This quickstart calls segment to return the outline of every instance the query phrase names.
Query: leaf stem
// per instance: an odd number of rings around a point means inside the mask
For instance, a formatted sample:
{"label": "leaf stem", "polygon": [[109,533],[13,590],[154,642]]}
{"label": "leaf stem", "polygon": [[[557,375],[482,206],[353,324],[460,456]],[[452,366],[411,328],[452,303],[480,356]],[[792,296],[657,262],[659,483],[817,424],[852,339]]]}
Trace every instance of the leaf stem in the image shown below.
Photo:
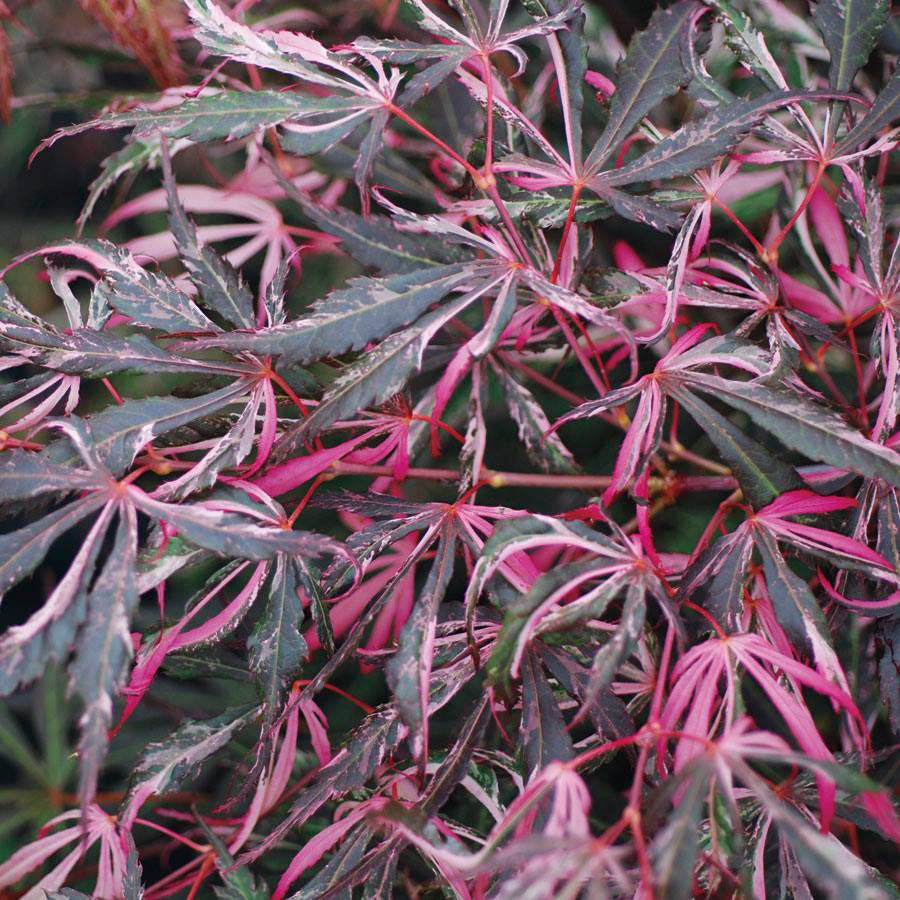
{"label": "leaf stem", "polygon": [[[525,487],[554,489],[603,490],[612,483],[612,476],[551,474],[515,472],[482,468],[479,478],[485,487],[499,488],[512,487]],[[732,491],[736,483],[731,476],[682,476],[677,478],[677,486],[680,491],[700,492],[709,491]],[[329,470],[334,477],[342,475],[393,476],[395,467],[389,465],[334,462]],[[440,481],[456,481],[463,477],[463,473],[456,469],[444,468],[423,468],[411,467],[407,472],[407,478]],[[662,485],[662,479],[650,478],[651,490],[658,490]]]}
{"label": "leaf stem", "polygon": [[574,223],[577,204],[579,198],[582,190],[582,186],[579,182],[573,188],[572,194],[567,216],[550,279],[551,283],[557,283],[569,235]]}
{"label": "leaf stem", "polygon": [[804,197],[797,209],[775,238],[766,247],[762,258],[768,263],[774,263],[777,259],[779,248],[793,227],[805,211],[816,191],[826,168],[825,162],[820,162],[812,181],[808,187]]}

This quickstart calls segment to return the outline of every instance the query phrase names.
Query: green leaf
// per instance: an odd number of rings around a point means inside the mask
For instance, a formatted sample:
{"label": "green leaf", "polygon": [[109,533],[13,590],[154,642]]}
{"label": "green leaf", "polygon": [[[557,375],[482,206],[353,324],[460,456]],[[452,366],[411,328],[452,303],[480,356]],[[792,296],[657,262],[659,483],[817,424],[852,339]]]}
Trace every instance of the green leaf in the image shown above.
{"label": "green leaf", "polygon": [[701,427],[729,466],[738,481],[745,499],[756,510],[763,508],[784,492],[805,488],[805,484],[793,467],[777,458],[767,449],[747,435],[714,409],[687,390],[675,390],[670,393]]}
{"label": "green leaf", "polygon": [[314,780],[300,791],[286,815],[261,842],[238,858],[238,863],[245,864],[251,862],[280,841],[293,827],[305,823],[326,801],[363,786],[372,776],[385,757],[400,741],[405,730],[399,717],[391,705],[379,707],[367,716],[345,741],[341,752],[335,755],[328,764],[319,770]]}
{"label": "green leaf", "polygon": [[265,885],[257,886],[255,878],[244,866],[234,866],[234,860],[223,841],[198,815],[198,822],[205,837],[216,852],[217,865],[224,887],[213,887],[216,897],[222,900],[266,900],[270,895]]}
{"label": "green leaf", "polygon": [[69,670],[71,690],[82,699],[85,708],[79,722],[80,734],[78,749],[80,764],[79,798],[83,809],[94,799],[100,767],[106,754],[108,729],[112,726],[114,698],[124,683],[132,653],[130,621],[139,599],[135,567],[135,555],[138,538],[136,517],[132,508],[121,506],[119,513],[119,522],[114,543],[100,573],[87,598],[86,622],[79,635],[75,657]]}
{"label": "green leaf", "polygon": [[[636,727],[624,701],[617,696],[610,688],[600,692],[593,703],[587,707],[587,713],[596,730],[597,735],[605,740],[622,738],[635,732]],[[540,646],[540,655],[549,671],[565,691],[582,704],[588,681],[588,672],[567,649],[554,650],[546,646]]]}
{"label": "green leaf", "polygon": [[122,819],[124,827],[129,827],[141,806],[149,797],[174,790],[197,773],[200,766],[206,759],[226,746],[237,732],[258,717],[258,709],[243,707],[229,710],[219,716],[199,721],[188,720],[162,741],[147,746],[133,771],[128,791],[122,807]]}
{"label": "green leaf", "polygon": [[330,127],[324,123],[305,128],[283,123],[279,138],[283,150],[291,154],[304,157],[329,151],[339,142],[353,134],[366,120],[365,109],[355,115],[338,117]]}
{"label": "green leaf", "polygon": [[462,64],[471,56],[470,48],[456,48],[449,46],[441,47],[441,57],[421,71],[418,72],[405,82],[403,91],[398,99],[398,106],[403,108],[411,106],[440,86]]}
{"label": "green leaf", "polygon": [[515,380],[509,372],[497,365],[494,369],[501,383],[509,412],[517,426],[519,439],[533,463],[544,472],[570,474],[576,473],[580,470],[573,456],[555,431],[551,432],[551,425],[543,409],[528,389]]}
{"label": "green leaf", "polygon": [[829,80],[831,87],[841,91],[849,90],[857,72],[867,61],[887,20],[890,7],[889,0],[818,0],[813,9],[813,18],[830,54]]}
{"label": "green leaf", "polygon": [[[576,158],[571,161],[577,166],[580,162],[582,147],[582,116],[584,100],[584,77],[588,67],[588,45],[584,35],[585,15],[579,5],[565,28],[547,35],[546,39],[551,46],[558,41],[564,65],[566,98],[561,98],[562,112],[567,117],[566,126],[571,131],[573,150]],[[562,12],[566,6],[565,0],[532,0],[529,12],[536,18],[542,16],[546,18]]]}
{"label": "green leaf", "polygon": [[704,802],[709,792],[709,774],[704,766],[689,778],[666,824],[654,839],[650,847],[650,853],[654,875],[654,887],[658,896],[678,900],[692,897],[693,874],[699,849],[701,816]]}
{"label": "green leaf", "polygon": [[343,553],[341,546],[333,539],[314,533],[288,530],[275,526],[265,527],[252,518],[196,505],[163,503],[144,494],[134,499],[135,504],[142,512],[166,522],[178,530],[185,539],[217,554],[244,559],[268,560],[279,553],[292,554],[307,558],[324,554]]}
{"label": "green leaf", "polygon": [[305,60],[303,50],[283,49],[279,44],[275,32],[254,30],[230,17],[215,0],[183,0],[193,24],[193,37],[212,53],[234,61],[263,67],[298,79],[333,88],[347,88],[347,84],[333,73],[334,69],[341,71],[351,70],[361,77],[365,77],[362,72],[350,66],[343,57],[329,51],[313,39],[301,34],[297,38],[304,38],[309,51],[316,57],[328,62],[335,68],[325,72]]}
{"label": "green leaf", "polygon": [[[594,560],[557,566],[549,572],[540,575],[526,593],[504,608],[504,617],[491,654],[485,668],[488,680],[504,697],[512,697],[511,671],[513,662],[518,652],[522,633],[536,611],[546,602],[548,598],[569,582],[576,581],[581,576],[596,570],[598,565]],[[623,587],[620,579],[610,578],[598,591],[593,591],[595,603],[592,607],[593,618],[601,615],[604,606],[613,600]],[[486,545],[485,553],[492,552]]]}
{"label": "green leaf", "polygon": [[586,689],[584,695],[583,708],[589,708],[600,694],[609,684],[619,667],[633,651],[643,628],[646,614],[645,591],[641,585],[632,583],[629,586],[622,612],[615,631],[596,653],[593,659]]}
{"label": "green leaf", "polygon": [[878,676],[881,699],[887,711],[891,729],[895,737],[900,736],[900,617],[883,618],[876,624],[877,646],[879,645]]}
{"label": "green leaf", "polygon": [[[35,679],[46,669],[48,660],[60,660],[68,656],[75,642],[75,636],[86,615],[88,591],[109,524],[114,514],[114,506],[103,497],[88,496],[64,508],[72,516],[63,528],[61,518],[55,524],[60,527],[59,531],[50,530],[50,538],[43,546],[44,553],[54,537],[89,513],[106,503],[78,550],[66,573],[40,607],[22,624],[11,627],[0,638],[0,696],[8,695],[21,685]],[[13,559],[23,560],[23,551],[21,543]],[[28,559],[32,569],[39,560],[36,554]],[[33,541],[39,540],[31,531]],[[47,527],[46,518],[40,523]]]}
{"label": "green leaf", "polygon": [[[145,168],[151,167],[157,164],[161,154],[159,134],[155,133],[144,139],[134,139],[128,142],[126,146],[105,158],[101,164],[101,171],[90,185],[87,198],[77,220],[77,235],[81,234],[86,223],[100,197],[125,175],[129,173],[137,174]],[[188,141],[182,139],[174,142],[170,150],[173,155],[188,145]],[[69,131],[62,128],[63,133]]]}
{"label": "green leaf", "polygon": [[769,113],[798,100],[815,98],[816,93],[805,91],[775,92],[750,100],[737,100],[719,105],[698,120],[689,123],[658,142],[640,157],[621,167],[598,173],[588,183],[594,189],[602,192],[604,186],[621,186],[641,182],[687,175],[705,167],[736,145]]}
{"label": "green leaf", "polygon": [[574,757],[574,748],[558,703],[551,689],[538,657],[529,650],[523,656],[521,669],[522,683],[522,710],[519,741],[524,757],[526,772],[529,777],[555,760],[567,761]]}
{"label": "green leaf", "polygon": [[59,254],[71,256],[88,263],[104,275],[95,288],[98,296],[120,312],[133,318],[137,325],[171,332],[218,331],[218,327],[208,319],[190,298],[166,275],[153,273],[141,267],[127,249],[104,240],[92,239],[80,241],[68,241],[48,246],[37,252],[44,255]]}
{"label": "green leaf", "polygon": [[482,359],[494,349],[515,313],[517,306],[517,280],[514,275],[510,275],[503,284],[498,295],[491,305],[490,311],[485,318],[481,329],[468,343],[468,351],[474,359]]}
{"label": "green leaf", "polygon": [[724,35],[726,43],[735,53],[740,61],[770,88],[786,89],[787,84],[781,71],[766,43],[763,35],[754,25],[750,17],[726,0],[710,0],[710,5],[716,9],[725,26]]}
{"label": "green leaf", "polygon": [[831,900],[887,900],[898,895],[895,889],[887,884],[875,870],[870,868],[849,850],[833,834],[823,834],[768,791],[763,799],[769,815],[796,856],[802,869]]}
{"label": "green leaf", "polygon": [[[67,466],[58,465],[47,459],[43,453],[13,449],[5,451],[0,459],[0,503],[35,497],[45,493],[62,493],[101,488],[106,483],[98,473]],[[0,576],[0,597],[5,589]],[[0,543],[9,535],[2,535]]]}
{"label": "green leaf", "polygon": [[283,439],[278,451],[280,457],[310,439],[336,421],[351,417],[363,407],[384,402],[403,388],[411,375],[420,368],[426,347],[441,328],[496,283],[497,278],[425,315],[414,325],[389,337],[345,370],[325,395],[313,414]]}
{"label": "green leaf", "polygon": [[622,141],[647,113],[667,97],[674,93],[686,82],[688,75],[682,61],[682,42],[687,33],[691,19],[698,7],[694,0],[680,0],[668,8],[657,8],[646,29],[633,37],[621,66],[621,75],[610,103],[609,119],[600,137],[585,161],[585,174],[595,174],[617,150]]}
{"label": "green leaf", "polygon": [[47,514],[31,524],[0,536],[0,598],[12,587],[32,572],[44,558],[54,541],[61,535],[106,503],[105,497],[88,496]]}
{"label": "green leaf", "polygon": [[[142,374],[167,373],[239,374],[248,368],[239,363],[227,365],[175,356],[160,347],[143,334],[124,335],[88,330],[80,330],[68,335],[52,336],[47,340],[22,341],[15,347],[33,362],[62,373],[90,376],[103,376],[115,373],[131,371]],[[0,334],[5,330],[0,324]]]}
{"label": "green leaf", "polygon": [[539,544],[547,538],[565,535],[569,524],[578,523],[563,523],[546,516],[526,516],[504,520],[499,523],[483,546],[480,556],[470,579],[466,597],[467,607],[473,607],[501,558],[519,549],[528,549]]}
{"label": "green leaf", "polygon": [[410,731],[410,746],[412,754],[418,761],[420,774],[424,775],[428,746],[428,710],[430,679],[434,655],[434,643],[439,607],[444,598],[454,567],[457,537],[455,526],[449,523],[442,528],[431,568],[410,615],[402,630],[397,651],[387,664],[386,677],[400,714]]}
{"label": "green leaf", "polygon": [[250,667],[256,676],[267,720],[271,721],[277,713],[288,683],[297,673],[309,651],[300,630],[303,616],[297,589],[297,578],[293,561],[284,556],[279,556],[270,583],[266,607],[248,641]]}
{"label": "green leaf", "polygon": [[689,384],[716,397],[736,409],[747,414],[756,424],[773,434],[786,446],[803,454],[808,458],[869,477],[880,478],[895,486],[900,486],[900,459],[895,452],[871,441],[850,426],[837,414],[790,390],[757,382],[737,382],[715,376],[691,372],[689,378]]}
{"label": "green leaf", "polygon": [[762,559],[768,591],[777,619],[794,645],[805,650],[820,644],[831,646],[829,629],[820,607],[807,583],[790,569],[779,548],[775,538],[765,527],[755,527],[753,531],[754,543]]}
{"label": "green leaf", "polygon": [[896,69],[888,82],[875,99],[872,105],[852,129],[844,137],[839,140],[833,151],[833,159],[853,152],[884,128],[895,124],[900,117],[900,69]]}
{"label": "green leaf", "polygon": [[450,25],[432,11],[424,0],[402,0],[402,10],[422,29],[453,44],[460,43],[475,50],[474,46],[467,36]]}
{"label": "green leaf", "polygon": [[298,191],[296,198],[305,216],[323,231],[340,239],[342,248],[359,263],[376,267],[385,274],[402,274],[419,272],[435,267],[464,261],[471,255],[461,248],[430,235],[408,233],[397,229],[388,218],[373,215],[366,218],[345,209],[325,209],[304,198]]}
{"label": "green leaf", "polygon": [[254,328],[255,322],[252,295],[240,276],[228,261],[200,241],[195,225],[187,216],[180,202],[172,172],[168,150],[164,149],[162,157],[163,165],[163,179],[169,206],[169,227],[181,260],[196,287],[204,304],[234,326],[240,328]]}
{"label": "green leaf", "polygon": [[490,699],[486,693],[482,693],[480,700],[474,704],[473,710],[458,729],[455,741],[429,783],[421,801],[421,807],[424,816],[434,815],[440,810],[450,797],[454,789],[468,774],[474,752],[479,748],[487,725],[491,717]]}
{"label": "green leaf", "polygon": [[[172,430],[219,411],[248,392],[251,383],[239,379],[222,389],[193,398],[153,397],[125,401],[122,405],[111,406],[87,418],[93,440],[93,448],[114,477],[121,475],[130,467],[136,455],[147,443]],[[65,465],[79,464],[80,457],[67,437],[51,443],[43,453],[54,463]]]}
{"label": "green leaf", "polygon": [[200,339],[183,347],[218,348],[236,352],[245,351],[279,357],[283,365],[309,362],[328,356],[338,356],[350,350],[361,350],[370,342],[384,337],[396,329],[413,321],[430,306],[473,277],[471,267],[456,264],[417,270],[384,278],[352,278],[346,287],[333,292],[313,305],[302,318],[288,324],[244,334],[234,332]]}
{"label": "green leaf", "polygon": [[350,892],[336,893],[332,890],[342,884],[345,876],[352,872],[363,857],[366,847],[373,838],[373,833],[369,825],[362,823],[352,829],[343,839],[340,845],[312,879],[291,895],[291,900],[320,900],[327,895],[344,900],[351,897]]}
{"label": "green leaf", "polygon": [[383,147],[384,139],[384,133],[391,116],[389,110],[385,108],[380,108],[372,115],[368,125],[368,131],[360,144],[359,151],[354,168],[355,182],[360,195],[362,211],[367,216],[370,211],[370,201],[369,184],[376,160]]}
{"label": "green leaf", "polygon": [[746,536],[735,542],[720,561],[718,570],[709,584],[704,606],[728,632],[740,630],[740,620],[743,609],[743,592],[754,543]]}
{"label": "green leaf", "polygon": [[331,118],[342,119],[357,110],[360,118],[353,121],[353,128],[360,124],[372,103],[357,97],[315,97],[308,94],[261,90],[257,91],[224,91],[208,96],[190,99],[164,110],[139,109],[102,117],[89,123],[64,130],[66,134],[89,127],[103,129],[132,127],[134,138],[147,140],[157,131],[172,139],[188,139],[195,143],[223,140],[235,140],[268,128],[288,122],[315,120],[319,125]]}

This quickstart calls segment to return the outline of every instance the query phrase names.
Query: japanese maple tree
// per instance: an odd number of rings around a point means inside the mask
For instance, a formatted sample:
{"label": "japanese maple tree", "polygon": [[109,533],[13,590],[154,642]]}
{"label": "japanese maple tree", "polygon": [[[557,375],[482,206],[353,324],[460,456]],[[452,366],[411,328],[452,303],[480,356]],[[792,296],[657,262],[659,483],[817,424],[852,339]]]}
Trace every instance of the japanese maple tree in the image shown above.
{"label": "japanese maple tree", "polygon": [[[0,635],[0,753],[18,773],[0,787],[12,849],[0,866],[0,889],[29,897],[444,898],[894,897],[900,822],[890,792],[900,720],[900,260],[895,149],[900,142],[900,39],[887,0],[817,0],[811,11],[780,0],[681,0],[656,7],[642,29],[621,39],[600,4],[571,0],[368,0],[351,4],[183,0],[184,28],[166,29],[152,51],[124,27],[128,11],[109,3],[107,23],[166,89],[158,97],[127,97],[47,137],[35,153],[80,133],[118,130],[125,144],[102,164],[71,237],[25,251],[2,271],[38,260],[60,309],[44,316],[0,281],[0,588],[7,625]],[[142,184],[98,217],[113,185]],[[42,820],[18,813],[36,796],[51,798]]]}

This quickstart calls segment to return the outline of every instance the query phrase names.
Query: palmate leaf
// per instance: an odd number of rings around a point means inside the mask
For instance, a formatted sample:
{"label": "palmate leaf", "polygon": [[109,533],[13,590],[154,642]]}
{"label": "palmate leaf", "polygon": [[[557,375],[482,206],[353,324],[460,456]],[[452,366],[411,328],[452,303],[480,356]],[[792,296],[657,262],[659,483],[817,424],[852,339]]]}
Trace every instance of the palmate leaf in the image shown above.
{"label": "palmate leaf", "polygon": [[[348,737],[340,753],[318,771],[315,779],[299,793],[284,819],[259,843],[238,858],[238,864],[247,864],[258,858],[284,837],[292,827],[307,822],[329,799],[342,796],[366,783],[390,752],[400,743],[406,731],[393,703],[377,707]],[[433,715],[446,705],[469,683],[475,671],[471,659],[464,658],[462,662],[436,670],[430,684],[429,714]],[[312,682],[303,692],[309,692],[315,687]]]}
{"label": "palmate leaf", "polygon": [[[31,572],[60,534],[103,507],[66,573],[44,605],[25,624],[11,628],[0,640],[0,689],[33,678],[37,655],[43,646],[55,658],[68,652],[74,630],[83,617],[96,558],[115,510],[133,518],[137,509],[176,528],[181,536],[207,550],[244,559],[269,559],[281,552],[308,558],[343,551],[339,544],[327,537],[260,525],[247,515],[197,505],[176,505],[158,501],[132,484],[116,484],[113,474],[103,468],[85,422],[72,416],[64,425],[73,452],[93,467],[88,476],[74,469],[68,486],[84,495],[33,524],[0,537],[5,556],[0,573],[0,585],[4,591]],[[24,477],[18,486],[12,478],[5,479],[7,497],[26,497],[60,490],[60,466],[50,461],[39,463],[23,453],[13,453],[3,469],[13,471],[20,463]],[[135,557],[137,533],[131,518],[128,532],[133,539],[128,551],[118,554],[123,561]],[[43,473],[48,475],[47,483],[41,485],[38,480]]]}
{"label": "palmate leaf", "polygon": [[201,459],[179,477],[160,486],[154,494],[159,498],[169,501],[183,499],[216,483],[223,469],[239,465],[251,452],[257,439],[256,428],[258,415],[264,403],[268,409],[274,407],[274,395],[268,383],[262,383],[252,392],[244,409],[230,428],[212,444]]}
{"label": "palmate leaf", "polygon": [[431,305],[479,273],[470,265],[453,264],[444,266],[426,268],[384,278],[352,278],[347,286],[333,292],[312,306],[304,317],[287,324],[248,333],[235,332],[204,338],[182,345],[185,349],[214,347],[235,352],[244,351],[276,356],[286,365],[313,361],[328,356],[338,356],[350,350],[360,350],[370,342],[384,337],[396,329],[413,321]]}
{"label": "palmate leaf", "polygon": [[698,8],[694,0],[680,0],[669,8],[656,10],[646,29],[633,37],[621,67],[621,75],[611,102],[607,125],[585,161],[586,174],[597,173],[616,151],[623,140],[645,115],[667,97],[674,93],[687,81],[688,75],[682,60],[682,45],[692,17]]}
{"label": "palmate leaf", "polygon": [[277,455],[282,456],[311,438],[336,421],[350,417],[363,407],[383,402],[401,390],[410,376],[420,368],[426,347],[441,328],[499,282],[502,275],[485,282],[479,287],[422,316],[414,325],[389,337],[344,371],[323,398],[316,410],[284,439],[277,448]]}
{"label": "palmate leaf", "polygon": [[869,477],[880,478],[895,486],[900,486],[900,467],[896,453],[866,438],[829,409],[816,404],[793,391],[757,382],[738,382],[710,375],[691,372],[689,382],[692,386],[715,397],[749,416],[756,424],[775,435],[780,442],[812,459]]}
{"label": "palmate leaf", "polygon": [[[322,44],[307,35],[290,32],[256,31],[231,19],[213,0],[186,0],[188,11],[195,26],[194,35],[211,52],[235,61],[261,66],[338,92],[337,97],[324,99],[331,102],[343,100],[348,104],[344,118],[347,123],[367,124],[368,130],[361,142],[354,169],[364,214],[368,212],[370,203],[368,184],[375,160],[381,149],[385,128],[390,117],[389,105],[400,81],[400,73],[388,75],[379,67],[376,81],[348,61],[347,56],[327,50]],[[353,129],[342,130],[337,128],[338,119],[330,119],[324,123],[293,124],[294,135],[316,135],[328,130],[327,143],[314,146],[318,151],[334,144]]]}
{"label": "palmate leaf", "polygon": [[377,707],[349,736],[340,753],[318,772],[315,780],[301,791],[291,806],[286,817],[257,845],[237,858],[239,864],[251,863],[281,838],[296,824],[305,823],[328,799],[341,796],[365,783],[385,757],[401,740],[404,730],[399,716],[391,705]]}
{"label": "palmate leaf", "polygon": [[890,6],[888,0],[819,0],[813,8],[813,18],[830,54],[829,80],[832,87],[842,91],[849,89],[856,73],[867,61],[887,20]]}
{"label": "palmate leaf", "polygon": [[886,900],[897,896],[896,889],[885,880],[881,874],[868,866],[852,853],[832,834],[824,834],[792,808],[771,792],[757,775],[744,766],[740,768],[774,824],[779,830],[805,873],[832,900]]}

